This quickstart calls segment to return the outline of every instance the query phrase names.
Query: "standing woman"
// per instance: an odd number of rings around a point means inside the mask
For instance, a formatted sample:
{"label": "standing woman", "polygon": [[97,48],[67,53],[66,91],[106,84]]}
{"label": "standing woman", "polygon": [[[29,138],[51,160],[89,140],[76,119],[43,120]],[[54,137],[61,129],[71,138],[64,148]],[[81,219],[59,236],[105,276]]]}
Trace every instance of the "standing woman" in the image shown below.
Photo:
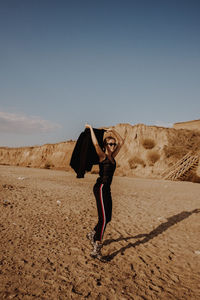
{"label": "standing woman", "polygon": [[90,129],[91,134],[91,138],[94,146],[99,157],[99,175],[93,189],[96,200],[98,215],[98,222],[94,229],[86,235],[91,242],[93,246],[93,250],[90,255],[95,258],[101,259],[101,253],[102,243],[103,237],[107,223],[111,221],[112,213],[112,200],[110,187],[115,169],[116,169],[116,163],[114,158],[118,154],[120,149],[124,142],[121,136],[113,129],[108,129],[107,132],[112,132],[114,136],[108,136],[104,139],[103,144],[104,148],[102,150],[98,143],[96,136],[91,125],[86,124],[85,127]]}

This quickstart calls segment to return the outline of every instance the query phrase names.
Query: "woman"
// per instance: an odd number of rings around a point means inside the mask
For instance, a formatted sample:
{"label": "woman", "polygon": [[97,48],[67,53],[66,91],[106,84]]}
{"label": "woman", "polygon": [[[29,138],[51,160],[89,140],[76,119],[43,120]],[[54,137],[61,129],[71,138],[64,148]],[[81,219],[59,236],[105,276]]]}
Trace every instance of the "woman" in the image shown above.
{"label": "woman", "polygon": [[[112,200],[110,187],[112,180],[114,172],[116,168],[115,156],[118,154],[120,149],[124,142],[121,136],[113,129],[108,129],[107,132],[112,132],[114,136],[108,136],[104,139],[103,144],[104,148],[102,150],[98,143],[98,142],[92,127],[88,124],[86,124],[85,127],[90,129],[91,134],[91,138],[94,146],[99,157],[99,176],[93,189],[96,200],[98,215],[98,222],[94,229],[89,234],[88,232],[87,237],[91,242],[93,246],[93,250],[90,255],[95,258],[101,259],[101,252],[103,236],[107,223],[111,221],[112,213]],[[118,141],[118,143],[115,142]]]}

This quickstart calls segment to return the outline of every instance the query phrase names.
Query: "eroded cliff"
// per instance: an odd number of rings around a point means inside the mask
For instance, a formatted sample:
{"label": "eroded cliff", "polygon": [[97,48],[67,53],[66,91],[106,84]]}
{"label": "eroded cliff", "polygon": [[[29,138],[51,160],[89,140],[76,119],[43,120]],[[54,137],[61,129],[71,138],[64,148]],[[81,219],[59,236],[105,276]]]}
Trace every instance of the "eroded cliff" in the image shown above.
{"label": "eroded cliff", "polygon": [[[149,126],[142,124],[138,124],[133,126],[129,124],[119,124],[113,127],[119,132],[121,136],[125,138],[125,142],[120,152],[117,157],[117,167],[116,174],[123,176],[131,176],[157,178],[161,178],[164,171],[171,167],[180,159],[189,152],[199,155],[200,143],[200,132],[190,130],[182,129],[166,128],[154,126]],[[55,144],[46,144],[41,146],[14,148],[0,148],[0,164],[14,165],[30,167],[62,169],[67,170],[72,170],[69,164],[71,157],[71,155],[75,145],[75,141],[68,141]],[[99,168],[95,165],[92,170],[93,173],[97,173]],[[199,165],[195,171],[198,182],[199,170]]]}

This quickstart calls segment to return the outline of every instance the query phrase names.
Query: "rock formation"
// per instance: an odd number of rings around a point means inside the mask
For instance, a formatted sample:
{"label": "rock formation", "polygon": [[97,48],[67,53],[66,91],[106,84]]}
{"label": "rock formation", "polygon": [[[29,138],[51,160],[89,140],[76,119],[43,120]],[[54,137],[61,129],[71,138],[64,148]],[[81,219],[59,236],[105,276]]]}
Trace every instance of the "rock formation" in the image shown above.
{"label": "rock formation", "polygon": [[[116,175],[125,176],[129,176],[149,178],[163,178],[163,174],[189,152],[198,156],[200,155],[200,132],[191,130],[159,127],[155,126],[149,126],[142,124],[133,125],[127,124],[119,124],[113,127],[119,132],[121,136],[125,138],[125,143],[117,157],[117,166]],[[24,166],[28,167],[45,168],[62,169],[67,171],[72,170],[69,164],[72,152],[76,141],[67,141],[55,144],[47,144],[40,146],[31,147],[11,148],[4,147],[0,148],[0,164]],[[198,163],[197,169],[193,170],[193,175],[189,174],[187,180],[198,182],[200,181],[200,167]],[[98,166],[94,166],[91,172],[96,174],[98,171]]]}
{"label": "rock formation", "polygon": [[183,129],[196,130],[200,131],[200,120],[194,120],[185,122],[174,123],[173,126],[176,129]]}

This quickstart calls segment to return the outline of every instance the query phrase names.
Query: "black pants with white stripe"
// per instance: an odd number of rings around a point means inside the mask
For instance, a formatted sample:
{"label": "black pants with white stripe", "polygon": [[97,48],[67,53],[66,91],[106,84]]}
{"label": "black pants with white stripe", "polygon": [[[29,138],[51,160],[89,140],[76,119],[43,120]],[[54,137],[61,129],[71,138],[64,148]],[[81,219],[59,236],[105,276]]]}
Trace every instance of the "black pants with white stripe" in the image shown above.
{"label": "black pants with white stripe", "polygon": [[94,186],[93,190],[96,200],[98,215],[98,222],[94,229],[95,231],[94,241],[102,241],[105,230],[107,223],[111,221],[112,213],[112,200],[110,188],[110,185],[98,183],[97,182]]}

